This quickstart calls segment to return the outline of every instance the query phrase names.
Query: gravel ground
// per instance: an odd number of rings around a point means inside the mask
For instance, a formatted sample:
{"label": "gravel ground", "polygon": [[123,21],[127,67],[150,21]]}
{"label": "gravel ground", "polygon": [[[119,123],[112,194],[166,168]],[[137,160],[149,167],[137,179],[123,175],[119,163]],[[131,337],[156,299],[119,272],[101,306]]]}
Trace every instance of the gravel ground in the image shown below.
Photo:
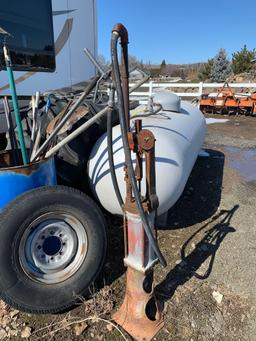
{"label": "gravel ground", "polygon": [[[178,317],[183,321],[190,320],[194,328],[187,328],[188,334],[181,332],[177,339],[184,340],[256,340],[256,317],[255,313],[256,301],[255,283],[256,279],[256,221],[255,205],[256,193],[256,137],[254,131],[256,122],[254,118],[242,117],[231,117],[227,123],[209,125],[205,146],[211,157],[198,159],[182,197],[169,214],[168,226],[171,230],[161,232],[161,246],[165,249],[170,240],[175,254],[171,256],[171,270],[167,275],[164,285],[159,288],[164,290],[171,282],[170,302],[175,302],[175,296],[180,290],[186,312]],[[214,291],[223,295],[222,303],[216,305],[214,314],[210,307]],[[191,311],[191,304],[183,300],[188,296],[187,286],[191,285],[193,293],[187,298],[193,302]],[[170,340],[176,337],[174,333],[170,333]]]}
{"label": "gravel ground", "polygon": [[[198,159],[182,196],[169,213],[167,226],[159,230],[159,240],[161,248],[168,261],[168,266],[165,270],[157,266],[155,270],[156,290],[157,297],[164,303],[165,325],[161,332],[155,337],[155,341],[171,340],[192,341],[201,340],[256,341],[256,265],[256,212],[255,208],[256,190],[256,136],[255,132],[256,118],[244,117],[228,117],[229,122],[209,125],[205,146],[210,156]],[[111,245],[105,269],[102,278],[93,290],[91,297],[75,310],[60,316],[36,316],[23,314],[12,310],[2,303],[0,307],[0,317],[1,321],[0,340],[10,335],[13,340],[28,338],[33,339],[62,340],[130,340],[111,324],[111,314],[121,303],[124,294],[125,270],[122,264],[123,251],[122,242],[122,221],[111,219]]]}

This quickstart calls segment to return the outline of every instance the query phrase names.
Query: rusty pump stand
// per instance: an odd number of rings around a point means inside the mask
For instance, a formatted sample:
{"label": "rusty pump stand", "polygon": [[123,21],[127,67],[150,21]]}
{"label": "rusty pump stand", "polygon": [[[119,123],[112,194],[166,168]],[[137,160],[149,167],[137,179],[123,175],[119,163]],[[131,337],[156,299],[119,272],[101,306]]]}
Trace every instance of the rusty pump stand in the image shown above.
{"label": "rusty pump stand", "polygon": [[[156,194],[155,177],[155,138],[152,132],[142,128],[142,120],[135,120],[135,132],[130,132],[129,97],[128,43],[128,34],[126,29],[123,25],[119,24],[114,27],[112,34],[112,42],[111,49],[113,73],[113,78],[118,97],[118,104],[120,123],[125,154],[125,176],[127,197],[123,206],[124,216],[125,244],[125,257],[124,261],[127,268],[127,273],[126,292],[123,304],[113,317],[115,321],[137,340],[151,340],[163,326],[163,317],[153,291],[153,267],[158,261],[165,267],[166,263],[157,244],[155,236],[155,222],[156,210],[158,207],[158,198]],[[142,199],[141,190],[141,183],[143,179],[143,157],[145,160],[145,170],[146,192]],[[121,42],[121,67],[119,68],[117,52],[117,43],[120,38]],[[131,156],[131,152],[136,153],[136,168],[134,172]]]}

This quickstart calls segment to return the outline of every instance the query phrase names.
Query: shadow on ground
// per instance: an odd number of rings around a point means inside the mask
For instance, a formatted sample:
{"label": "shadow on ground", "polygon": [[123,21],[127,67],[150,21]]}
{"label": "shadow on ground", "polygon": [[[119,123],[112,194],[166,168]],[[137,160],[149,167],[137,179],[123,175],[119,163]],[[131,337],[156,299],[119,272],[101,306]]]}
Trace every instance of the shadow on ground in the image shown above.
{"label": "shadow on ground", "polygon": [[[183,245],[181,249],[181,257],[182,261],[171,270],[166,277],[155,289],[156,294],[161,301],[167,301],[173,296],[178,286],[183,285],[193,277],[195,277],[202,280],[207,278],[210,274],[212,270],[216,254],[223,240],[228,234],[236,231],[230,224],[232,218],[239,207],[239,205],[235,205],[231,210],[222,210],[212,218],[212,220],[201,227],[195,232],[189,238]],[[187,253],[188,245],[190,245],[193,240],[197,241],[197,236],[203,233],[203,238],[193,246],[193,250],[189,253]],[[201,265],[208,260],[208,266],[203,275],[197,273],[197,271],[201,266]],[[214,222],[218,222],[215,225]]]}
{"label": "shadow on ground", "polygon": [[126,270],[123,260],[124,256],[124,238],[123,221],[121,217],[109,216],[106,216],[107,222],[108,227],[109,225],[108,234],[108,249],[106,261],[105,266],[99,281],[101,287],[105,285],[109,285],[113,283],[117,279],[121,277]]}
{"label": "shadow on ground", "polygon": [[[187,227],[203,221],[214,215],[220,204],[222,186],[223,172],[225,158],[224,154],[218,151],[210,149],[206,150],[210,155],[210,157],[204,158],[198,158],[190,176],[187,184],[181,197],[168,214],[168,228],[163,227],[164,230],[171,229],[177,229]],[[124,253],[123,224],[122,218],[107,215],[109,230],[109,245],[106,265],[102,276],[105,284],[110,284],[118,278],[125,272],[125,268],[123,264]]]}
{"label": "shadow on ground", "polygon": [[182,195],[175,205],[169,211],[166,223],[158,226],[161,229],[175,229],[187,227],[204,221],[213,215],[217,210],[220,204],[225,156],[223,153],[215,150],[207,149],[206,150],[210,155],[210,157],[199,157],[196,162]]}

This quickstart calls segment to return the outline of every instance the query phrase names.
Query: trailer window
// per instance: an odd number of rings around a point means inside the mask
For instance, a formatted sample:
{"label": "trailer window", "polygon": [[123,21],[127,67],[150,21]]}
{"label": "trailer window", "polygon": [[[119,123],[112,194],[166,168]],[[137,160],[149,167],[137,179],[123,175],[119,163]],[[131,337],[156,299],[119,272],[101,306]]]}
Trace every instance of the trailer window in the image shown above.
{"label": "trailer window", "polygon": [[[53,29],[51,0],[9,0],[0,2],[0,27],[11,34],[11,37],[7,37],[7,44],[10,50],[14,70],[33,71],[55,71],[55,65],[54,40]],[[5,65],[1,47],[1,53],[0,57],[2,66]],[[3,41],[3,35],[0,35],[1,45]]]}

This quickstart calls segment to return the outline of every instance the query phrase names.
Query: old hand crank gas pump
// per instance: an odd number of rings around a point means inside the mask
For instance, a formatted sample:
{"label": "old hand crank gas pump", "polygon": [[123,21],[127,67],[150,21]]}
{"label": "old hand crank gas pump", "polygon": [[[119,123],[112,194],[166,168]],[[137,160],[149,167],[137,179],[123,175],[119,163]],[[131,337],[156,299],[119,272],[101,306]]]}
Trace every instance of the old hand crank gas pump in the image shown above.
{"label": "old hand crank gas pump", "polygon": [[[125,256],[124,260],[127,270],[126,292],[123,304],[113,317],[115,321],[137,340],[151,340],[154,336],[163,326],[163,317],[153,291],[153,267],[158,261],[165,267],[166,263],[156,242],[155,227],[155,223],[156,211],[158,207],[158,198],[156,193],[155,176],[155,138],[152,132],[142,128],[142,120],[135,120],[135,131],[131,133],[130,126],[129,103],[128,39],[128,35],[127,31],[123,25],[119,24],[113,29],[111,50],[114,84],[117,92],[119,115],[125,158],[126,201],[123,206],[124,216],[125,242]],[[117,43],[120,38],[121,42],[121,66],[119,70],[117,50]],[[136,167],[134,171],[131,152],[136,154]],[[142,195],[142,180],[146,182],[146,192]]]}

